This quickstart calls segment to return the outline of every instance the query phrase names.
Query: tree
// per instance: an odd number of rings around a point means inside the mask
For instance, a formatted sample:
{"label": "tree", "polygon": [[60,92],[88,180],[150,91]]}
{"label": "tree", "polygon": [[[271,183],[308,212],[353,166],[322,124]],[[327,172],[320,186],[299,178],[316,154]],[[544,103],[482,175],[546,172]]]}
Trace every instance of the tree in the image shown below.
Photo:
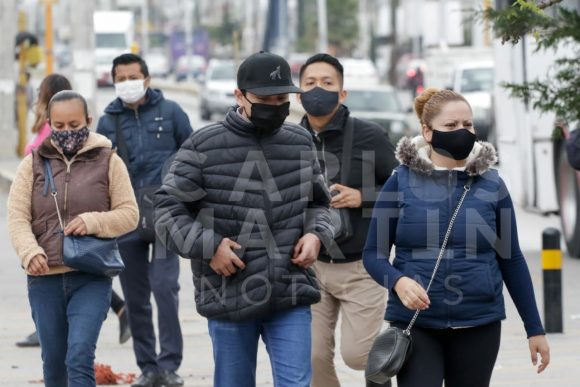
{"label": "tree", "polygon": [[[348,55],[354,48],[358,41],[358,22],[357,18],[358,0],[327,0],[328,36],[329,43],[336,46],[339,55]],[[297,50],[304,52],[314,52],[316,49],[316,44],[318,37],[318,21],[316,1],[308,0],[299,0],[299,20]]]}
{"label": "tree", "polygon": [[489,9],[481,12],[480,16],[490,21],[496,35],[501,39],[503,44],[516,44],[525,35],[531,34],[537,42],[537,50],[555,50],[562,45],[572,45],[575,55],[557,59],[547,75],[547,79],[543,81],[536,80],[520,84],[507,83],[502,85],[509,89],[512,96],[531,102],[533,107],[543,112],[554,112],[560,118],[569,122],[580,120],[580,56],[580,14],[575,10],[565,8],[558,4],[563,0],[545,0],[541,1],[527,0],[515,0],[511,6],[501,10]]}

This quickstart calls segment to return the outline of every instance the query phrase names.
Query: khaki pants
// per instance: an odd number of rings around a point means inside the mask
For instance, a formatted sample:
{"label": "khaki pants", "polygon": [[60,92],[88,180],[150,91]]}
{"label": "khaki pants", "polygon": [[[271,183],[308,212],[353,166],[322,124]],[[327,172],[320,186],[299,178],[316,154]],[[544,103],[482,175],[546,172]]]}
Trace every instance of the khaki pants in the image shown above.
{"label": "khaki pants", "polygon": [[387,290],[376,283],[366,271],[361,260],[355,262],[336,264],[320,262],[315,262],[314,269],[319,280],[321,288],[321,301],[312,306],[312,364],[313,368],[312,387],[340,387],[334,364],[335,344],[335,331],[340,311],[341,321],[341,355],[348,367],[362,371],[365,367],[369,351],[374,339],[383,325],[387,294]]}

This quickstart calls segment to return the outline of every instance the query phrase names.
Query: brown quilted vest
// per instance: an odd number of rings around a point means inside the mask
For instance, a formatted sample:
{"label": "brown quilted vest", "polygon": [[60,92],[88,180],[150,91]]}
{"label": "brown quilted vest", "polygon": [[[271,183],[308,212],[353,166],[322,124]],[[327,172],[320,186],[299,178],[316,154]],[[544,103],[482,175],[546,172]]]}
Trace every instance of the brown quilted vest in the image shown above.
{"label": "brown quilted vest", "polygon": [[102,147],[81,151],[70,161],[65,159],[50,142],[49,137],[37,150],[33,151],[33,174],[32,205],[32,230],[39,244],[44,250],[48,258],[48,266],[55,266],[63,265],[62,255],[63,239],[54,200],[50,192],[50,186],[46,196],[43,195],[45,183],[44,158],[49,158],[57,191],[57,198],[65,226],[78,215],[87,212],[102,212],[110,210],[109,182],[109,160],[112,153],[111,149]]}

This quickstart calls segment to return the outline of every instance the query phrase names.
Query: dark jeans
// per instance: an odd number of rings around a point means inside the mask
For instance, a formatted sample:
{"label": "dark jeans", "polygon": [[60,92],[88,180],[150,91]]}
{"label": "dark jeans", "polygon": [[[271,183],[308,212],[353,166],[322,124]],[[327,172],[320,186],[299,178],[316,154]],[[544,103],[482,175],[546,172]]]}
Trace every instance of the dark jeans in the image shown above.
{"label": "dark jeans", "polygon": [[[445,387],[488,387],[499,349],[501,332],[501,321],[485,325],[470,328],[450,329],[427,329],[414,326],[411,331],[413,343],[412,353],[409,359],[397,376],[397,386],[402,387],[441,387],[445,380]],[[392,323],[393,326],[405,329],[408,324]]]}
{"label": "dark jeans", "polygon": [[106,317],[109,308],[112,286],[111,278],[79,272],[71,272],[63,274],[42,276],[28,276],[28,294],[34,320],[40,341],[43,364],[44,382],[46,387],[75,387],[96,385],[93,366],[94,362],[96,345],[102,324]]}
{"label": "dark jeans", "polygon": [[[158,372],[162,370],[176,371],[181,364],[183,353],[183,342],[178,314],[179,270],[179,259],[177,255],[168,252],[160,245],[159,252],[154,249],[151,261],[149,252],[151,244],[141,241],[135,232],[120,239],[119,248],[125,264],[125,269],[120,276],[121,283],[129,314],[129,318],[133,341],[133,347],[137,362],[142,372]],[[160,352],[156,353],[156,338],[153,324],[151,298],[152,292],[155,299],[158,311],[158,325]]]}

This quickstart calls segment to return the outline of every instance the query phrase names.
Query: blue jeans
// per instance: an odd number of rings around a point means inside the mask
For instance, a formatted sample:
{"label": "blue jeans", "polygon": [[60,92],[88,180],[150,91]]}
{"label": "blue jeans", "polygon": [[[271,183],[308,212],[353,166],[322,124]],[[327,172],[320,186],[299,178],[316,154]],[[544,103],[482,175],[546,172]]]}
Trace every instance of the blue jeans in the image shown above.
{"label": "blue jeans", "polygon": [[45,276],[28,276],[28,295],[33,317],[40,341],[43,364],[44,381],[46,387],[60,387],[95,386],[94,361],[96,345],[102,324],[106,317],[109,308],[112,288],[112,278],[79,272],[70,272],[62,274]]}
{"label": "blue jeans", "polygon": [[219,320],[208,320],[209,330],[212,341],[215,367],[214,376],[214,387],[255,387],[258,343],[260,336],[265,343],[270,359],[275,387],[310,387],[311,375],[311,312],[309,306],[301,306],[258,319],[238,322]]}

